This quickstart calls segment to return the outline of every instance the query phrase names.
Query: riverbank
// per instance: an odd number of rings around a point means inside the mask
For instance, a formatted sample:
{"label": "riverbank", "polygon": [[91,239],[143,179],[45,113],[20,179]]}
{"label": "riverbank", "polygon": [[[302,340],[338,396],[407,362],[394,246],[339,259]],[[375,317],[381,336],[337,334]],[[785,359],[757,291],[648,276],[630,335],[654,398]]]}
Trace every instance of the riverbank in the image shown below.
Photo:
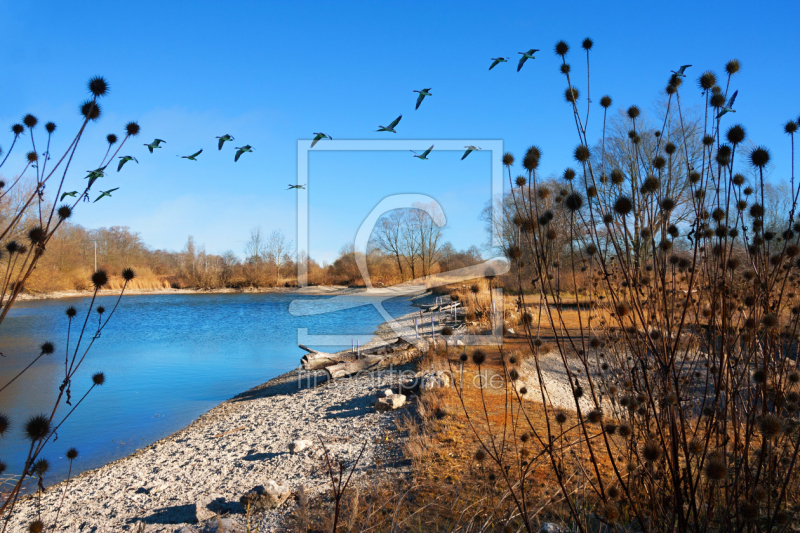
{"label": "riverbank", "polygon": [[[27,524],[40,515],[49,527],[54,520],[62,494],[67,492],[56,531],[131,531],[140,520],[148,532],[172,532],[182,526],[197,525],[219,513],[238,525],[243,525],[246,517],[238,498],[255,487],[272,481],[285,486],[294,494],[302,486],[311,498],[327,490],[328,476],[319,438],[334,456],[347,462],[355,459],[362,445],[366,446],[355,477],[379,464],[382,471],[405,468],[396,436],[395,418],[399,413],[377,413],[372,404],[380,392],[399,385],[406,367],[376,372],[356,378],[325,382],[325,372],[291,371],[239,395],[212,409],[185,428],[126,457],[95,470],[85,472],[69,482],[50,487],[40,499],[29,497],[18,503],[9,531],[27,531]],[[286,520],[295,504],[291,499],[279,508],[256,517],[257,531],[274,531],[280,522]],[[396,335],[383,323],[369,346],[395,341]],[[298,439],[311,440],[309,449],[297,454],[290,453],[289,444]],[[401,318],[401,322],[412,322],[416,312]]]}
{"label": "riverbank", "polygon": [[[178,289],[170,288],[148,289],[128,289],[124,292],[126,296],[145,295],[181,295],[204,294],[254,294],[269,293],[288,294],[321,295],[355,294],[366,289],[343,286],[321,286],[295,287],[264,287],[258,288],[250,287],[241,289],[227,288],[201,289]],[[73,290],[36,294],[21,293],[17,298],[18,301],[42,300],[91,297],[94,291],[83,291]],[[98,292],[98,296],[119,296],[119,290],[102,290]]]}

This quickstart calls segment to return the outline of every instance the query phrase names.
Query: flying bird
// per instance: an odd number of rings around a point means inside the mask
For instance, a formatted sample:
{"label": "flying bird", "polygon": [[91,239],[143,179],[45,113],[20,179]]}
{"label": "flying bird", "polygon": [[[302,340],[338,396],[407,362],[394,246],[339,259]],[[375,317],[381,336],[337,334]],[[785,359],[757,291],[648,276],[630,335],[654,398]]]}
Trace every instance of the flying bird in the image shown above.
{"label": "flying bird", "polygon": [[191,161],[196,161],[196,157],[202,153],[203,151],[203,149],[202,149],[197,152],[191,155],[187,156],[181,156],[181,158],[185,158]]}
{"label": "flying bird", "polygon": [[733,94],[726,105],[722,109],[717,116],[718,120],[722,116],[729,112],[737,112],[732,107],[737,96],[738,90],[733,93]]}
{"label": "flying bird", "polygon": [[419,93],[419,95],[416,102],[416,108],[414,109],[418,109],[420,105],[426,96],[431,96],[433,95],[429,92],[432,88],[426,88],[421,90],[416,90],[412,91],[415,92]]}
{"label": "flying bird", "polygon": [[153,149],[156,148],[161,148],[160,143],[164,143],[166,142],[162,140],[157,138],[151,143],[149,144],[144,144],[144,146],[147,146],[151,154],[152,152],[153,154]]}
{"label": "flying bird", "polygon": [[417,154],[412,150],[413,153],[415,153],[414,157],[418,158],[421,160],[425,160],[429,159],[427,157],[432,150],[434,146],[433,144],[432,146],[425,151],[421,154]]}
{"label": "flying bird", "polygon": [[235,138],[228,134],[226,134],[222,136],[218,136],[215,138],[219,139],[218,146],[218,150],[221,150],[225,141],[233,141],[234,139]]}
{"label": "flying bird", "polygon": [[685,69],[690,67],[693,65],[683,65],[676,71],[674,70],[670,71],[674,73],[676,77],[686,77],[685,72],[684,74]]}
{"label": "flying bird", "polygon": [[540,50],[536,49],[531,49],[526,52],[517,52],[522,55],[518,65],[517,72],[519,72],[523,66],[525,62],[529,59],[535,59],[534,54]]}
{"label": "flying bird", "polygon": [[117,172],[118,171],[119,172],[125,163],[132,160],[136,162],[138,165],[138,160],[135,158],[131,156],[123,156],[118,158],[120,159]]}
{"label": "flying bird", "polygon": [[86,171],[90,173],[83,179],[90,179],[86,189],[90,188],[96,180],[100,178],[105,176],[104,171],[107,165],[106,166],[96,169],[92,171]]}
{"label": "flying bird", "polygon": [[252,148],[250,145],[246,145],[242,147],[236,147],[237,151],[235,155],[235,162],[237,162],[241,155],[246,152],[252,152]]}
{"label": "flying bird", "polygon": [[499,57],[497,58],[492,58],[493,62],[489,68],[489,70],[491,70],[500,63],[504,62],[508,62],[509,58]]}
{"label": "flying bird", "polygon": [[380,132],[384,131],[389,132],[396,133],[395,129],[394,129],[398,124],[402,118],[402,114],[394,120],[394,121],[389,124],[389,126],[379,126],[379,129],[375,131]]}
{"label": "flying bird", "polygon": [[465,146],[466,150],[461,159],[462,160],[463,160],[473,151],[482,150],[480,149],[482,148],[471,145],[467,146]]}
{"label": "flying bird", "polygon": [[111,193],[119,189],[120,188],[116,188],[105,191],[101,191],[102,194],[93,202],[95,203],[104,197],[111,197]]}
{"label": "flying bird", "polygon": [[324,133],[319,132],[315,132],[314,134],[315,136],[311,144],[311,148],[313,148],[315,144],[322,139],[325,139],[332,140],[332,137]]}
{"label": "flying bird", "polygon": [[73,191],[71,192],[64,192],[61,196],[60,201],[63,201],[67,196],[74,197],[77,195],[78,191]]}
{"label": "flying bird", "polygon": [[286,190],[297,189],[305,189],[305,185],[296,185],[288,184],[288,189]]}

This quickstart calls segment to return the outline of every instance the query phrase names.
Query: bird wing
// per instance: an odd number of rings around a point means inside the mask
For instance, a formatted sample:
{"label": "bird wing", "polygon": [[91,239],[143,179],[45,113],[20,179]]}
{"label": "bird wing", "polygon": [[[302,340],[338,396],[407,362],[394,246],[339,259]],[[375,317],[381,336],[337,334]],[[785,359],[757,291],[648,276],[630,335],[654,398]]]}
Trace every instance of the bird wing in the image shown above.
{"label": "bird wing", "polygon": [[527,60],[527,56],[523,54],[518,64],[517,72],[519,72],[524,64]]}
{"label": "bird wing", "polygon": [[61,197],[59,201],[63,201],[66,196],[69,196],[74,197],[77,193],[77,191],[74,191],[70,192],[64,192]]}
{"label": "bird wing", "polygon": [[154,144],[158,145],[159,144],[163,142],[164,144],[165,142],[166,141],[159,139],[155,139]]}
{"label": "bird wing", "polygon": [[390,129],[392,129],[397,126],[397,125],[400,121],[402,119],[402,115],[401,115],[395,119],[388,127]]}
{"label": "bird wing", "polygon": [[433,144],[432,146],[423,153],[423,157],[426,157],[432,150],[434,146]]}
{"label": "bird wing", "polygon": [[200,150],[191,156],[189,156],[193,158],[199,155],[203,152],[203,149]]}
{"label": "bird wing", "polygon": [[679,70],[679,73],[683,74],[686,68],[688,68],[692,66],[693,65],[682,65]]}
{"label": "bird wing", "polygon": [[150,144],[146,144],[144,145],[148,147],[150,153],[152,154],[153,152],[153,146]]}
{"label": "bird wing", "polygon": [[235,157],[235,162],[238,161],[238,160],[242,153],[244,153],[244,150],[240,149],[236,152]]}
{"label": "bird wing", "polygon": [[110,196],[110,193],[115,191],[119,189],[120,188],[114,188],[112,189],[111,189],[107,191],[105,191],[105,195],[106,194]]}
{"label": "bird wing", "polygon": [[218,150],[221,150],[226,139],[223,137],[218,137],[219,139],[218,146]]}
{"label": "bird wing", "polygon": [[499,59],[495,59],[492,64],[489,68],[489,70],[492,70],[496,65],[500,63],[500,61]]}
{"label": "bird wing", "polygon": [[119,172],[127,160],[128,159],[122,158],[121,158],[120,162],[119,162],[117,171]]}
{"label": "bird wing", "polygon": [[727,107],[731,108],[733,105],[736,98],[738,94],[738,90],[736,90],[729,100]]}
{"label": "bird wing", "polygon": [[418,109],[425,96],[421,90],[420,93],[416,101],[416,105],[415,109]]}
{"label": "bird wing", "polygon": [[461,159],[462,160],[463,160],[474,150],[471,148],[469,146],[463,155]]}

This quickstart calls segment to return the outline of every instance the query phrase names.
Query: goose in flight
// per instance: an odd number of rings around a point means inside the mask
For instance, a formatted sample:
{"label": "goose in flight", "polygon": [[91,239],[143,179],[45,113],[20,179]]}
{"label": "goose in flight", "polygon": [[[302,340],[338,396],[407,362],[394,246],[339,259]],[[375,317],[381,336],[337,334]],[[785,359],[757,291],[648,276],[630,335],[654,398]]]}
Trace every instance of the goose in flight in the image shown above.
{"label": "goose in flight", "polygon": [[181,156],[181,158],[185,158],[191,161],[196,161],[196,157],[202,153],[203,151],[203,149],[202,149],[197,152],[191,155],[187,156]]}
{"label": "goose in flight", "polygon": [[412,91],[415,92],[419,93],[419,95],[416,102],[416,108],[414,109],[418,109],[420,105],[426,96],[431,96],[433,95],[429,92],[432,88],[425,88],[420,91],[421,90],[416,90]]}
{"label": "goose in flight", "polygon": [[138,164],[138,160],[135,158],[131,156],[123,156],[118,158],[120,159],[117,172],[118,171],[119,172],[125,163],[132,160]]}
{"label": "goose in flight", "polygon": [[119,189],[120,188],[116,188],[105,191],[101,191],[102,194],[93,202],[95,203],[104,197],[111,197],[111,193]]}
{"label": "goose in flight", "polygon": [[676,77],[686,77],[685,73],[685,69],[690,67],[693,65],[682,65],[677,71],[673,70],[670,72],[674,73]]}
{"label": "goose in flight", "polygon": [[61,196],[60,201],[63,201],[67,196],[74,197],[77,195],[78,191],[72,191],[70,192],[64,192]]}
{"label": "goose in flight", "polygon": [[416,155],[412,156],[418,158],[421,160],[426,160],[429,158],[427,157],[432,150],[434,146],[435,145],[431,145],[431,147],[429,148],[421,154],[418,154],[412,150],[411,151]]}
{"label": "goose in flight", "polygon": [[253,151],[251,146],[250,145],[246,145],[242,147],[236,147],[237,151],[235,155],[235,162],[237,162],[241,155],[246,152],[251,152]]}
{"label": "goose in flight", "polygon": [[480,149],[482,148],[471,145],[465,147],[466,150],[461,159],[462,160],[463,160],[473,151],[482,150]]}
{"label": "goose in flight", "polygon": [[235,138],[228,134],[226,134],[222,136],[218,136],[215,138],[219,139],[218,146],[218,150],[221,150],[225,141],[233,141],[234,139]]}
{"label": "goose in flight", "polygon": [[89,179],[89,182],[87,186],[87,189],[91,187],[96,180],[100,178],[105,176],[104,171],[107,165],[106,166],[96,169],[92,171],[86,171],[90,173],[83,179]]}
{"label": "goose in flight", "polygon": [[311,148],[313,148],[320,140],[325,139],[332,140],[332,137],[324,133],[319,132],[315,132],[314,134],[315,136],[311,144]]}
{"label": "goose in flight", "polygon": [[529,59],[535,59],[534,54],[540,50],[536,49],[531,49],[526,52],[517,52],[522,55],[518,65],[517,72],[519,72],[523,66],[525,62]]}
{"label": "goose in flight", "polygon": [[727,103],[722,109],[717,116],[718,120],[722,116],[729,112],[737,112],[732,107],[737,96],[738,90],[733,93],[733,94]]}
{"label": "goose in flight", "polygon": [[149,144],[144,144],[144,146],[147,146],[151,154],[152,152],[153,154],[153,149],[156,148],[161,148],[160,143],[164,143],[166,142],[162,140],[157,138],[151,143]]}
{"label": "goose in flight", "polygon": [[509,58],[499,57],[497,58],[492,58],[493,62],[489,68],[489,70],[491,70],[500,63],[504,62],[508,62]]}
{"label": "goose in flight", "polygon": [[297,189],[305,189],[305,185],[296,185],[288,184],[288,189],[286,190]]}
{"label": "goose in flight", "polygon": [[394,120],[394,121],[389,124],[389,126],[379,126],[379,129],[375,131],[380,132],[384,131],[389,132],[396,133],[395,129],[394,129],[398,124],[402,118],[402,114]]}

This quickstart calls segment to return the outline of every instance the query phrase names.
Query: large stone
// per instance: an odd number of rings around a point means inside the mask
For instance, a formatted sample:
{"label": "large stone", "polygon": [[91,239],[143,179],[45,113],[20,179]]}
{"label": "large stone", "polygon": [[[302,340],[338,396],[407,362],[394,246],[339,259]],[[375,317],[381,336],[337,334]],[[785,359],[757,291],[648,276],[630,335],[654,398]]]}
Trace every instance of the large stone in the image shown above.
{"label": "large stone", "polygon": [[289,451],[294,454],[300,452],[313,446],[313,442],[311,440],[300,439],[292,441],[289,445]]}
{"label": "large stone", "polygon": [[210,521],[203,530],[203,533],[239,533],[243,531],[242,527],[238,525],[235,521],[229,518],[220,518],[218,517]]}
{"label": "large stone", "polygon": [[268,480],[264,486],[260,485],[255,487],[241,497],[240,502],[245,512],[249,509],[251,514],[273,509],[284,503],[289,496],[290,492],[289,488],[272,480]]}
{"label": "large stone", "polygon": [[378,399],[375,404],[375,409],[380,412],[383,412],[395,410],[401,407],[405,404],[406,400],[405,395],[397,394],[393,394],[392,396],[384,397]]}
{"label": "large stone", "polygon": [[449,388],[451,384],[450,373],[446,371],[438,370],[436,371],[423,374],[420,379],[420,389],[423,391],[429,391],[442,388]]}

